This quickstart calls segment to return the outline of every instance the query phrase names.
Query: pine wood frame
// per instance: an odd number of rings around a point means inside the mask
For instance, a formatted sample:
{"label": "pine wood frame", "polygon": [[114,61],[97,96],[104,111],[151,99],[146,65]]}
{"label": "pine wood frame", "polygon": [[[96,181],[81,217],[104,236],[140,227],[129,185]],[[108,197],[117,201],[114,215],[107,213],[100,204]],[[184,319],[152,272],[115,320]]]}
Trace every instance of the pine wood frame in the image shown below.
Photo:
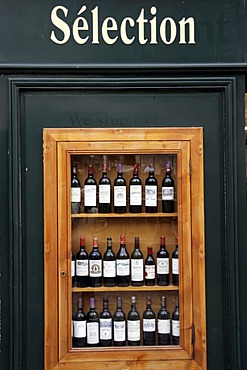
{"label": "pine wood frame", "polygon": [[[206,331],[204,223],[203,138],[203,128],[132,128],[110,129],[44,129],[44,248],[45,278],[44,282],[45,306],[45,370],[63,368],[92,370],[96,368],[105,369],[121,369],[126,370],[139,369],[146,370],[151,368],[155,370],[166,369],[206,369]],[[173,153],[178,155],[178,178],[180,191],[178,195],[178,219],[179,239],[183,246],[187,246],[180,255],[180,279],[181,283],[179,288],[181,321],[181,344],[179,348],[169,347],[164,350],[164,347],[139,348],[109,349],[92,348],[81,351],[70,348],[71,305],[70,270],[70,211],[68,206],[69,202],[70,180],[69,172],[70,166],[70,155],[75,154],[102,153],[100,154],[119,153],[120,149],[128,153]]]}

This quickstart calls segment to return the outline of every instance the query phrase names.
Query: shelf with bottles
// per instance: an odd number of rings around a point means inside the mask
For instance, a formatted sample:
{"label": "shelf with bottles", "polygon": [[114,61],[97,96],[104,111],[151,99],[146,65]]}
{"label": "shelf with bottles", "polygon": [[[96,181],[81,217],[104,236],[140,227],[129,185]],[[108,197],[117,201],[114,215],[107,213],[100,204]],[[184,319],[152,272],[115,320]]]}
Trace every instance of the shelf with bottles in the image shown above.
{"label": "shelf with bottles", "polygon": [[110,217],[148,217],[152,214],[158,217],[164,216],[171,217],[176,217],[176,183],[177,185],[176,173],[177,159],[175,154],[157,155],[130,155],[117,154],[113,155],[76,155],[71,156],[71,213],[73,218],[80,217]]}
{"label": "shelf with bottles", "polygon": [[[143,252],[143,247],[141,248],[139,237],[134,237],[134,248],[132,245],[131,252],[127,250],[125,234],[120,236],[120,247],[113,249],[112,238],[108,237],[107,242],[106,249],[99,249],[98,238],[93,238],[93,246],[88,252],[86,249],[84,236],[80,237],[80,247],[75,254],[71,252],[71,271],[73,292],[84,291],[127,291],[137,291],[138,289],[142,291],[154,290],[158,291],[162,290],[177,290],[179,283],[179,267],[178,242],[175,243],[175,248],[169,253],[166,244],[166,240],[164,236],[159,237],[159,245],[154,243],[155,250],[153,254],[153,247],[147,246],[147,254]],[[168,249],[171,250],[171,245]]]}
{"label": "shelf with bottles", "polygon": [[73,322],[72,331],[72,348],[81,348],[83,351],[89,347],[121,347],[128,346],[137,348],[140,346],[162,346],[179,345],[180,337],[180,329],[179,310],[178,295],[166,294],[162,294],[158,295],[153,292],[144,295],[140,293],[124,296],[117,294],[109,295],[83,295],[77,294],[73,302],[72,317]]}

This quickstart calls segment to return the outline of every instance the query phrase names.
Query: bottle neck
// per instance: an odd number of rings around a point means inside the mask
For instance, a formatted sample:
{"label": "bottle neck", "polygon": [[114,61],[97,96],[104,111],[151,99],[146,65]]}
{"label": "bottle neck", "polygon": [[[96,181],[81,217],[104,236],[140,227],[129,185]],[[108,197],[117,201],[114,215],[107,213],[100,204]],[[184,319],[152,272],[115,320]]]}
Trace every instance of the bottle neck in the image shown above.
{"label": "bottle neck", "polygon": [[122,309],[122,301],[121,297],[118,297],[117,302],[117,310],[121,311]]}

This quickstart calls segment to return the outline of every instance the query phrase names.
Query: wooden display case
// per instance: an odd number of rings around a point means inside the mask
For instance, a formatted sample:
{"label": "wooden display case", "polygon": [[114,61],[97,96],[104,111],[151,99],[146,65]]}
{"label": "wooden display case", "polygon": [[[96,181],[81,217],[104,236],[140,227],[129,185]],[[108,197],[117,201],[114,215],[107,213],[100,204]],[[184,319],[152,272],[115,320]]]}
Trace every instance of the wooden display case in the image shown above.
{"label": "wooden display case", "polygon": [[[122,128],[120,129],[44,129],[44,210],[45,316],[45,369],[119,369],[125,370],[138,369],[206,369],[206,333],[205,288],[204,219],[203,164],[203,132],[201,128]],[[134,294],[137,298],[137,308],[141,316],[145,308],[145,299],[147,295],[151,296],[156,316],[160,306],[160,296],[166,295],[170,314],[175,308],[175,297],[179,294],[180,322],[180,344],[166,346],[110,347],[72,348],[71,320],[77,298],[82,296],[84,304],[84,312],[88,311],[89,297],[96,297],[96,312],[102,311],[102,299],[105,295],[109,297],[109,308],[112,314],[115,310],[117,296],[121,294],[123,301],[123,310],[127,313],[130,308],[130,297]],[[126,243],[129,254],[133,251],[134,236],[139,236],[141,249],[145,258],[148,245],[152,245],[155,257],[159,246],[160,235],[165,235],[167,248],[171,257],[177,237],[179,246],[179,287],[171,285],[166,286],[114,287],[83,288],[71,287],[71,248],[75,255],[79,248],[79,242],[81,234],[85,235],[87,252],[91,251],[93,237],[97,236],[102,255],[106,248],[106,237],[112,236],[114,252],[118,251],[120,234],[126,234]],[[153,214],[143,212],[139,214],[127,213],[121,214],[86,214],[81,207],[81,213],[71,214],[70,201],[71,163],[76,161],[78,168],[78,175],[82,185],[87,175],[88,163],[93,161],[95,172],[94,177],[98,180],[101,174],[103,155],[107,160],[109,173],[112,183],[116,175],[116,165],[120,160],[124,165],[124,176],[128,183],[135,162],[139,163],[143,184],[147,175],[145,170],[150,162],[155,163],[155,176],[158,180],[158,212]],[[161,182],[164,175],[164,163],[167,158],[173,162],[176,196],[175,213],[161,213]]]}

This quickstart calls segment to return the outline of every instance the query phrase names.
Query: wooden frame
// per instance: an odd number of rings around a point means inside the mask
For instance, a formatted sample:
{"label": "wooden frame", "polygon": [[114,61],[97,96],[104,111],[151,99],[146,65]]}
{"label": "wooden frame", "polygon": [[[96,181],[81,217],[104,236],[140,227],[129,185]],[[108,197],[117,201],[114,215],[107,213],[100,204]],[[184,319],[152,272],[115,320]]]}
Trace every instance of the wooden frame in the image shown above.
{"label": "wooden frame", "polygon": [[[206,323],[205,300],[205,262],[204,239],[204,200],[203,177],[203,133],[201,128],[123,128],[119,129],[44,129],[44,218],[45,300],[45,370],[60,368],[92,370],[100,366],[101,369],[161,369],[192,369],[206,369]],[[70,244],[71,240],[69,199],[70,183],[70,156],[76,154],[101,153],[99,154],[119,153],[120,148],[126,153],[175,153],[178,158],[178,180],[179,184],[178,201],[178,221],[179,239],[184,247],[180,255],[180,267],[181,283],[179,289],[181,320],[181,345],[177,348],[171,347],[148,347],[132,348],[128,347],[119,349],[114,348],[106,349],[97,348],[83,349],[83,357],[80,350],[71,349],[70,341],[71,313]]]}

